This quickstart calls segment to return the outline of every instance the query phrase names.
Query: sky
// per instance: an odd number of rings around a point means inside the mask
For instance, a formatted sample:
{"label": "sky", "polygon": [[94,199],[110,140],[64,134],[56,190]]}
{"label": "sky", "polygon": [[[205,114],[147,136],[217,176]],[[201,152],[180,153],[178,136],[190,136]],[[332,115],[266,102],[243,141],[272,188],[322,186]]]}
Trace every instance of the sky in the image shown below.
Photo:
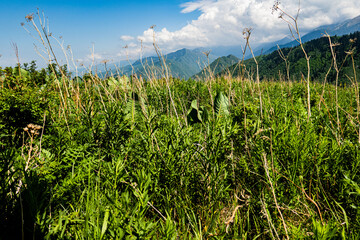
{"label": "sky", "polygon": [[[49,39],[60,64],[67,64],[71,66],[89,65],[93,62],[98,63],[105,61],[116,63],[122,60],[133,59],[154,54],[153,43],[154,39],[164,54],[183,48],[194,48],[201,47],[209,49],[218,46],[227,46],[244,45],[243,28],[252,28],[250,43],[254,46],[263,43],[275,41],[289,35],[289,30],[286,22],[279,17],[279,11],[271,11],[275,1],[269,0],[128,0],[109,0],[103,1],[91,0],[69,1],[43,0],[21,1],[14,0],[10,1],[0,0],[0,67],[13,66],[19,61],[24,63],[36,60],[39,66],[45,66],[50,58],[43,52],[44,48],[34,27],[33,22],[40,29],[41,21],[50,35]],[[360,14],[360,0],[354,0],[288,0],[281,0],[278,6],[292,16],[296,16],[299,10],[298,23],[302,34],[322,25],[330,24],[356,17]],[[33,21],[27,21],[24,17],[33,14]]]}

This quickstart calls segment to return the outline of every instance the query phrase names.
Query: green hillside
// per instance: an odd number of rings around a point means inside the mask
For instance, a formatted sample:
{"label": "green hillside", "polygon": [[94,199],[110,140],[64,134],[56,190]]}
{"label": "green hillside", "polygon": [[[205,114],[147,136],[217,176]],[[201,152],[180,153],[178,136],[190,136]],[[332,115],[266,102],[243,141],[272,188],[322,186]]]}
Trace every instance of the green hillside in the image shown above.
{"label": "green hillside", "polygon": [[192,77],[194,79],[199,78],[212,77],[208,75],[214,74],[216,75],[217,74],[231,66],[237,63],[238,63],[239,60],[240,59],[233,55],[227,55],[229,56],[220,57],[218,58],[214,61],[207,67],[203,69],[203,70]]}
{"label": "green hillside", "polygon": [[[360,54],[358,50],[360,47],[360,31],[352,34],[346,35],[339,37],[335,36],[331,38],[332,43],[336,45],[334,48],[337,62],[340,72],[339,77],[341,83],[349,82],[347,76],[353,76],[354,74],[351,52],[355,62],[355,68],[359,73]],[[307,53],[310,57],[311,79],[320,81],[324,80],[326,75],[330,68],[331,69],[327,77],[327,81],[331,82],[335,81],[336,72],[332,66],[333,59],[329,45],[329,40],[325,36],[308,42],[303,45]],[[260,79],[279,79],[279,77],[285,80],[287,74],[285,61],[281,57],[278,51],[276,51],[270,54],[257,57]],[[306,75],[307,71],[307,67],[306,60],[300,46],[293,48],[284,48],[282,51],[288,62],[290,79],[300,80],[302,75]],[[246,75],[255,73],[256,66],[253,59],[249,59],[244,62],[246,67],[245,72],[242,72],[237,64],[230,67],[230,71],[237,77],[241,73]],[[223,75],[227,73],[227,71],[223,71],[217,75]]]}

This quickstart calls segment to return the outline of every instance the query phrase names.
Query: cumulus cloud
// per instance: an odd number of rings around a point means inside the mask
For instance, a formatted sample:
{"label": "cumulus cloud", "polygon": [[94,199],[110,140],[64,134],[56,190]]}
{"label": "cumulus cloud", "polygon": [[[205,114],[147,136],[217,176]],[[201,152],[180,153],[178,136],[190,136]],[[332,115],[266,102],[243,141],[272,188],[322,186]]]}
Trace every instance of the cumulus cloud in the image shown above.
{"label": "cumulus cloud", "polygon": [[93,52],[88,54],[83,58],[80,58],[76,59],[76,62],[81,65],[90,65],[93,63],[100,63],[100,62],[105,60],[109,61],[112,60],[112,54],[104,53],[96,53]]}
{"label": "cumulus cloud", "polygon": [[120,37],[121,40],[126,41],[130,41],[134,40],[134,37],[126,35],[124,35]]}
{"label": "cumulus cloud", "polygon": [[[170,31],[166,28],[156,30],[155,34],[157,43],[164,49],[171,51],[183,47],[198,47],[225,46],[242,44],[244,42],[242,33],[244,28],[249,27],[253,28],[251,40],[254,43],[260,43],[274,41],[282,38],[289,34],[288,26],[283,20],[278,18],[279,11],[272,13],[272,8],[275,1],[261,0],[196,0],[191,2],[187,2],[181,5],[184,14],[196,11],[200,11],[200,16],[179,30],[174,31]],[[336,0],[301,0],[300,13],[298,21],[302,34],[321,25],[334,23],[346,19],[356,17],[360,12],[360,0],[354,0],[340,1]],[[299,2],[292,0],[282,0],[279,6],[285,11],[291,15],[296,16],[299,6]],[[148,29],[141,35],[136,38],[142,41],[145,45],[153,42],[154,29]]]}
{"label": "cumulus cloud", "polygon": [[92,60],[103,60],[104,58],[105,57],[101,54],[97,53],[90,53],[92,54],[88,54],[86,57],[87,59]]}

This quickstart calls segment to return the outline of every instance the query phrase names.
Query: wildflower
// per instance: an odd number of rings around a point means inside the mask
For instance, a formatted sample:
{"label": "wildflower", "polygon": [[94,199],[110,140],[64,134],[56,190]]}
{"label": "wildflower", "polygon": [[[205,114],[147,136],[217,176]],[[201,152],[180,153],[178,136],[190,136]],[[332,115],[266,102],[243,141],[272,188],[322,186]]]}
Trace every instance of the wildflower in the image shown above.
{"label": "wildflower", "polygon": [[31,131],[29,132],[33,135],[39,135],[39,132],[38,131],[42,128],[41,126],[30,123],[31,124],[26,125],[28,126],[24,128],[25,133],[26,132]]}

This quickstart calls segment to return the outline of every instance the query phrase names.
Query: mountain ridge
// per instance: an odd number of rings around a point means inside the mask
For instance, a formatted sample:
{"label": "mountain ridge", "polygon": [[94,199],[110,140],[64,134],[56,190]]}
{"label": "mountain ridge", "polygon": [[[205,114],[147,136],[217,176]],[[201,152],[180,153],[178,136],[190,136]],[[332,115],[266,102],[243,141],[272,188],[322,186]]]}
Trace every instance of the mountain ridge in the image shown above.
{"label": "mountain ridge", "polygon": [[[325,33],[329,34],[331,36],[340,36],[345,35],[359,31],[360,31],[360,15],[354,18],[345,20],[341,22],[327,25],[323,25],[314,29],[301,37],[303,43],[322,37]],[[298,41],[294,40],[288,43],[279,45],[280,48],[293,47],[300,45],[296,42]],[[268,54],[273,52],[277,50],[277,46],[275,44],[273,47],[264,52],[264,54]]]}
{"label": "mountain ridge", "polygon": [[[339,81],[343,83],[349,83],[350,81],[349,77],[354,76],[354,70],[351,57],[348,56],[353,53],[354,65],[358,76],[360,73],[359,67],[360,61],[360,51],[356,50],[360,48],[360,31],[342,36],[335,36],[331,37],[331,43],[339,43],[332,48],[336,54],[336,57],[340,72]],[[305,50],[310,58],[310,63],[311,79],[321,81],[325,79],[329,82],[333,82],[335,78],[336,73],[332,64],[333,60],[332,54],[330,50],[329,40],[323,37],[304,43]],[[256,57],[258,62],[260,79],[277,79],[282,78],[287,79],[287,73],[285,61],[281,57],[278,52],[275,51],[269,54]],[[289,76],[291,80],[299,80],[303,78],[304,74],[307,70],[306,61],[304,55],[300,46],[292,48],[283,48],[282,51],[290,64],[289,71]],[[256,65],[253,59],[249,59],[243,62],[247,72],[251,75],[255,74]],[[229,67],[230,72],[234,73],[233,77],[245,74],[239,68],[237,63]],[[228,73],[228,71],[222,71],[216,76],[219,77]]]}
{"label": "mountain ridge", "polygon": [[[197,49],[193,50],[183,48],[173,52],[169,53],[163,56],[167,67],[171,75],[171,76],[182,79],[187,79],[202,70],[201,65],[206,67],[208,62],[214,61],[218,57],[211,54],[207,56],[201,51]],[[158,56],[151,56],[141,59],[137,60],[130,65],[125,66],[120,69],[120,73],[124,75],[129,75],[136,74],[141,75],[146,78],[151,77],[162,78],[163,65]],[[114,75],[118,74],[115,72],[110,72]]]}
{"label": "mountain ridge", "polygon": [[[185,48],[180,49],[174,52],[171,52],[163,56],[167,67],[170,72],[171,76],[182,79],[187,79],[191,77],[196,77],[205,76],[204,74],[207,66],[213,64],[210,68],[212,72],[216,74],[224,69],[232,66],[225,62],[229,61],[228,57],[231,55],[239,60],[240,57],[234,52],[241,52],[241,47],[233,46],[225,47],[217,46],[219,47],[214,47],[212,51],[208,51],[204,48],[196,48],[192,50]],[[163,66],[158,56],[151,56],[145,58],[136,60],[131,64],[114,69],[108,68],[109,72],[116,76],[119,69],[120,73],[125,75],[140,74],[145,77],[154,77],[156,78],[163,77]],[[354,18],[345,20],[341,22],[333,24],[320,26],[305,34],[302,38],[303,43],[319,38],[326,32],[331,36],[338,35],[345,35],[353,32],[360,31],[360,15]],[[274,42],[262,44],[254,48],[254,55],[258,56],[270,54],[278,49],[278,47],[283,48],[296,47],[298,42],[287,37]],[[226,55],[218,58],[215,53],[218,53],[222,50],[232,51],[232,53]],[[245,56],[245,60],[253,57],[248,52]],[[212,63],[217,60],[222,64]],[[151,72],[152,76],[147,76],[149,72]],[[209,53],[208,57],[203,53]]]}

